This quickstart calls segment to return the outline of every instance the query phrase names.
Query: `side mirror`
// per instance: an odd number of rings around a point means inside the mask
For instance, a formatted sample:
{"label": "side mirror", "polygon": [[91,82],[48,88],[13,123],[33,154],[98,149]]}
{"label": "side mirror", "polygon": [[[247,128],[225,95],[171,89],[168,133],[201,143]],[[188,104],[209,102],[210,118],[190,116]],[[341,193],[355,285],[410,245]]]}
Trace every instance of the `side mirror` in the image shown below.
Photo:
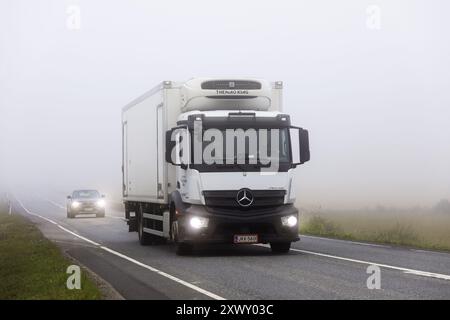
{"label": "side mirror", "polygon": [[174,165],[176,164],[172,161],[172,152],[175,148],[176,144],[176,141],[173,141],[172,138],[173,129],[170,130],[166,131],[166,135],[165,152],[165,156],[166,162],[170,163]]}
{"label": "side mirror", "polygon": [[186,169],[187,167],[189,156],[189,133],[186,127],[175,127],[170,130],[166,131],[165,158],[167,162],[177,166],[181,166],[181,168]]}
{"label": "side mirror", "polygon": [[309,139],[309,135],[308,130],[298,127],[290,127],[291,153],[292,165],[299,165],[304,163],[310,160]]}
{"label": "side mirror", "polygon": [[73,198],[69,195],[68,194],[67,199],[71,199]]}
{"label": "side mirror", "polygon": [[101,197],[104,198],[106,197],[105,194],[102,194]]}
{"label": "side mirror", "polygon": [[300,164],[302,164],[309,161],[310,159],[309,139],[309,134],[308,130],[302,129],[301,128],[299,134],[300,154]]}

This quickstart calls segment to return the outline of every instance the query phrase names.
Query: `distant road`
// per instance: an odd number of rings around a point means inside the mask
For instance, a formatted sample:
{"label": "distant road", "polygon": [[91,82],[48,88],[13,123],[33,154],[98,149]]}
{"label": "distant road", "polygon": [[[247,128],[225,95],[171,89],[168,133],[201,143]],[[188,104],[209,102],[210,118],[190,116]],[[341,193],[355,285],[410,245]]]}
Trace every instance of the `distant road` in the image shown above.
{"label": "distant road", "polygon": [[[122,212],[109,211],[106,218],[81,217],[74,219],[66,219],[64,197],[42,198],[38,196],[28,197],[17,196],[12,200],[13,210],[31,219],[47,237],[54,241],[71,255],[107,281],[126,299],[450,299],[450,254],[315,237],[301,236],[301,241],[294,244],[288,255],[273,255],[268,247],[260,245],[220,246],[210,246],[192,256],[176,256],[173,245],[140,246],[135,233],[129,233]],[[368,276],[367,267],[372,264],[379,265],[381,272],[381,289],[368,289],[366,284]]]}

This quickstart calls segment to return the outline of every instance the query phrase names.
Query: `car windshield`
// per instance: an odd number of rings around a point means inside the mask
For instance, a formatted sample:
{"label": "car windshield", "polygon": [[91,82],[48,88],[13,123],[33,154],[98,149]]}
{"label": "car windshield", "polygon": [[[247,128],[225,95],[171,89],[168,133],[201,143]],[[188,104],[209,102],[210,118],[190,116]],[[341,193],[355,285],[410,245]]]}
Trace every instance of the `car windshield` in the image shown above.
{"label": "car windshield", "polygon": [[100,196],[99,192],[95,190],[79,190],[73,192],[73,198],[81,199],[86,198],[86,199],[99,198]]}

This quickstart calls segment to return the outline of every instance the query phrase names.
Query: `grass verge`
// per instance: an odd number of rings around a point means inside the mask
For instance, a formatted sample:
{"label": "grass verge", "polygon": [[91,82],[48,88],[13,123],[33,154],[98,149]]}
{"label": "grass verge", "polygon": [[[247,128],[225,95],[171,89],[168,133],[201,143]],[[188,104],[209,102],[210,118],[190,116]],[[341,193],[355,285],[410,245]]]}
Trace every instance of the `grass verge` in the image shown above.
{"label": "grass verge", "polygon": [[68,290],[66,286],[66,281],[70,275],[66,273],[67,267],[73,263],[63,255],[57,246],[44,237],[38,229],[24,218],[17,215],[9,215],[4,210],[0,214],[0,300],[23,299],[50,299],[67,300],[101,299],[103,295],[91,279],[87,276],[85,272],[81,271],[81,289]]}
{"label": "grass verge", "polygon": [[364,214],[348,214],[324,213],[316,213],[303,215],[300,227],[301,234],[348,240],[387,244],[412,247],[416,248],[433,250],[450,251],[450,216],[423,216],[405,215],[399,216],[383,215],[371,216]]}

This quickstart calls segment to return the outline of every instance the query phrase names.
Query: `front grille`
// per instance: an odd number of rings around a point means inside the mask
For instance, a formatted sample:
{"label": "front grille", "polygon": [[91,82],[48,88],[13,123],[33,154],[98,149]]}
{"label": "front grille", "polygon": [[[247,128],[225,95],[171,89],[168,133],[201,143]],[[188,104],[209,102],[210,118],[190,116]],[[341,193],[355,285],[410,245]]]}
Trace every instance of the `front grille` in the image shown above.
{"label": "front grille", "polygon": [[94,202],[81,202],[80,207],[80,209],[92,209],[96,208],[96,203]]}
{"label": "front grille", "polygon": [[253,196],[253,202],[250,206],[246,207],[242,207],[237,201],[237,194],[240,190],[226,190],[222,191],[203,191],[206,206],[212,207],[231,208],[237,208],[242,210],[261,209],[279,206],[284,204],[284,198],[286,191],[284,190],[249,190]]}
{"label": "front grille", "polygon": [[232,89],[241,90],[260,90],[262,86],[260,82],[255,81],[239,80],[214,80],[210,81],[206,81],[201,84],[201,89],[212,90],[229,89],[234,90]]}

